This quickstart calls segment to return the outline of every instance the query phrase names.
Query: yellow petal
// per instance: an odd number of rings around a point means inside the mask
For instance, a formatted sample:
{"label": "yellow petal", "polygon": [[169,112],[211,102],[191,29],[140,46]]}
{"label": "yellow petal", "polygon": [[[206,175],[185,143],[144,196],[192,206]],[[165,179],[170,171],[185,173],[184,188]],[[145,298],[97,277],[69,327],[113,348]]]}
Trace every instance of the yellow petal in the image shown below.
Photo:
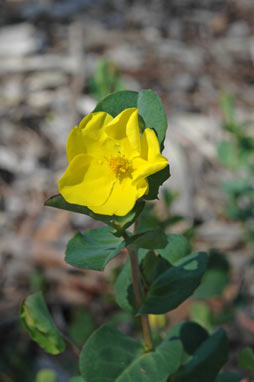
{"label": "yellow petal", "polygon": [[116,117],[105,127],[105,131],[108,135],[110,137],[118,143],[120,148],[120,153],[130,159],[135,156],[140,154],[140,131],[138,121],[138,108],[130,108],[123,111]]}
{"label": "yellow petal", "polygon": [[158,155],[162,155],[160,153],[160,148],[158,139],[154,131],[151,129],[146,128],[141,138],[141,156],[144,160],[148,160],[148,161],[152,160],[158,156]]}
{"label": "yellow petal", "polygon": [[132,160],[133,168],[134,171],[132,173],[133,181],[135,182],[140,180],[141,179],[146,178],[151,175],[161,170],[167,166],[168,164],[168,160],[164,157],[162,155],[158,156],[157,156],[156,160],[150,161],[146,161],[141,158],[135,158]]}
{"label": "yellow petal", "polygon": [[160,150],[159,143],[156,135],[152,129],[145,129],[141,139],[141,156],[133,159],[132,162],[133,168],[134,170],[132,174],[134,180],[138,180],[144,178],[146,178],[151,175],[163,169],[168,165],[168,161],[165,157],[161,155]]}
{"label": "yellow petal", "polygon": [[98,112],[96,113],[91,113],[82,119],[79,126],[74,127],[71,131],[68,138],[67,143],[66,149],[67,153],[67,158],[69,162],[78,154],[85,153],[94,152],[94,150],[98,150],[98,142],[106,138],[103,128],[114,118],[108,114],[104,112]]}
{"label": "yellow petal", "polygon": [[79,154],[73,158],[62,177],[58,183],[60,193],[67,202],[75,204],[84,205],[88,207],[92,205],[98,206],[106,202],[109,196],[116,179],[108,164],[102,161],[85,154]]}
{"label": "yellow petal", "polygon": [[133,183],[131,178],[124,178],[122,181],[116,180],[112,190],[107,201],[102,205],[98,207],[93,206],[89,207],[96,213],[108,215],[113,215],[124,216],[131,211],[135,204],[137,199],[144,195],[148,188],[148,182],[144,179],[139,182],[135,185]]}

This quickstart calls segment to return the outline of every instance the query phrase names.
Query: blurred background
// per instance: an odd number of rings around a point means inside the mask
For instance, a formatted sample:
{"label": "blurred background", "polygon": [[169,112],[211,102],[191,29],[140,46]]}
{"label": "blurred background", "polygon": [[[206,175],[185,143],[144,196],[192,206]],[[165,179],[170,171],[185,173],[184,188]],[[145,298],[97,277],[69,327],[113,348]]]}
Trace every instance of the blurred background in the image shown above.
{"label": "blurred background", "polygon": [[149,212],[141,218],[144,226],[151,228],[159,223],[165,226],[168,231],[185,234],[191,241],[194,250],[205,250],[210,252],[210,272],[196,297],[165,317],[152,323],[162,331],[179,321],[190,317],[210,329],[219,324],[224,325],[230,337],[231,351],[229,368],[235,368],[237,351],[243,346],[254,343],[254,270],[253,261],[254,221],[254,81],[253,60],[254,0],[71,0],[5,0],[0,5],[0,281],[0,382],[27,381],[44,381],[37,376],[40,369],[54,369],[53,381],[64,382],[77,372],[72,354],[54,357],[48,356],[29,340],[19,321],[18,312],[21,300],[34,291],[43,290],[57,326],[70,336],[79,347],[91,332],[107,319],[115,322],[128,333],[138,333],[138,323],[130,327],[128,314],[121,313],[113,298],[111,285],[125,259],[125,254],[120,255],[102,273],[76,270],[64,263],[65,245],[75,232],[97,227],[98,223],[85,216],[51,209],[43,205],[47,198],[57,193],[57,182],[66,167],[65,144],[71,128],[93,109],[100,98],[115,90],[138,90],[150,88],[161,97],[168,119],[168,130],[164,154],[169,158],[171,177],[163,187],[160,202],[150,205]]}

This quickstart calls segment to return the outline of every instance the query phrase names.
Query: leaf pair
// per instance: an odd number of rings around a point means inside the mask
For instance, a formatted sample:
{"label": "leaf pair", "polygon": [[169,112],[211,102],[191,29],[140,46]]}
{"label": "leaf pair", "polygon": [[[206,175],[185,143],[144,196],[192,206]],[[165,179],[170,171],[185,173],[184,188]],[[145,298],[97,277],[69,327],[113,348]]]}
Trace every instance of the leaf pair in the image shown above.
{"label": "leaf pair", "polygon": [[[142,344],[138,341],[130,338],[112,326],[108,325],[104,325],[94,332],[88,340],[82,351],[80,361],[80,371],[85,380],[89,382],[125,382],[129,381],[150,382],[166,382],[171,375],[174,382],[194,382],[201,381],[214,382],[219,370],[223,366],[227,359],[228,347],[225,332],[221,329],[209,337],[208,333],[196,323],[185,323],[176,326],[172,329],[161,343],[151,352],[145,353]],[[219,379],[220,382],[225,380]]]}
{"label": "leaf pair", "polygon": [[190,296],[198,286],[205,271],[207,262],[207,256],[204,252],[199,252],[189,255],[189,244],[184,236],[172,234],[166,234],[167,244],[164,248],[157,248],[157,254],[144,250],[139,251],[139,262],[145,290],[145,295],[142,306],[138,309],[136,309],[134,296],[130,266],[129,260],[124,266],[116,282],[115,290],[117,303],[125,310],[140,314],[162,314],[174,309]]}

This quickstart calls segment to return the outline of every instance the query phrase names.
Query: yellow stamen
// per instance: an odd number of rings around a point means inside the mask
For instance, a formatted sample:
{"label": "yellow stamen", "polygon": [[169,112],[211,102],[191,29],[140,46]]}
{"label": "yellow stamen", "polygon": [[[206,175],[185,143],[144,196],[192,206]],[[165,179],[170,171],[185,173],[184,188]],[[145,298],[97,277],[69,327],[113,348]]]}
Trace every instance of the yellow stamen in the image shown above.
{"label": "yellow stamen", "polygon": [[117,157],[113,157],[109,160],[109,164],[112,170],[115,174],[117,177],[121,178],[124,176],[130,176],[131,174],[132,169],[131,162],[128,160],[120,156],[115,156]]}

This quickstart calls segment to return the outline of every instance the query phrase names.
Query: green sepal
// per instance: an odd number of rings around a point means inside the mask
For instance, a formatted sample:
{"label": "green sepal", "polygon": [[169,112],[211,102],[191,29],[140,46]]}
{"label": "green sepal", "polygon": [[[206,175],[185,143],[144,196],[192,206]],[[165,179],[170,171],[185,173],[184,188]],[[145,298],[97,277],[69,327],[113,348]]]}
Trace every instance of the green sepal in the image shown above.
{"label": "green sepal", "polygon": [[149,188],[148,194],[144,195],[144,199],[146,200],[150,200],[157,199],[158,197],[159,188],[170,176],[170,169],[168,164],[165,168],[148,177],[147,180],[148,180]]}
{"label": "green sepal", "polygon": [[56,327],[51,317],[44,300],[42,293],[39,292],[29,296],[22,302],[20,310],[20,316],[22,321],[24,325],[31,337],[36,342],[49,353],[53,354],[57,354],[62,353],[65,349],[65,343],[60,333]]}
{"label": "green sepal", "polygon": [[111,259],[115,257],[125,246],[125,242],[122,238],[116,237],[111,231],[113,230],[109,227],[106,226],[98,229],[91,230],[85,233],[77,233],[67,244],[65,260],[67,263],[78,268],[102,271]]}

